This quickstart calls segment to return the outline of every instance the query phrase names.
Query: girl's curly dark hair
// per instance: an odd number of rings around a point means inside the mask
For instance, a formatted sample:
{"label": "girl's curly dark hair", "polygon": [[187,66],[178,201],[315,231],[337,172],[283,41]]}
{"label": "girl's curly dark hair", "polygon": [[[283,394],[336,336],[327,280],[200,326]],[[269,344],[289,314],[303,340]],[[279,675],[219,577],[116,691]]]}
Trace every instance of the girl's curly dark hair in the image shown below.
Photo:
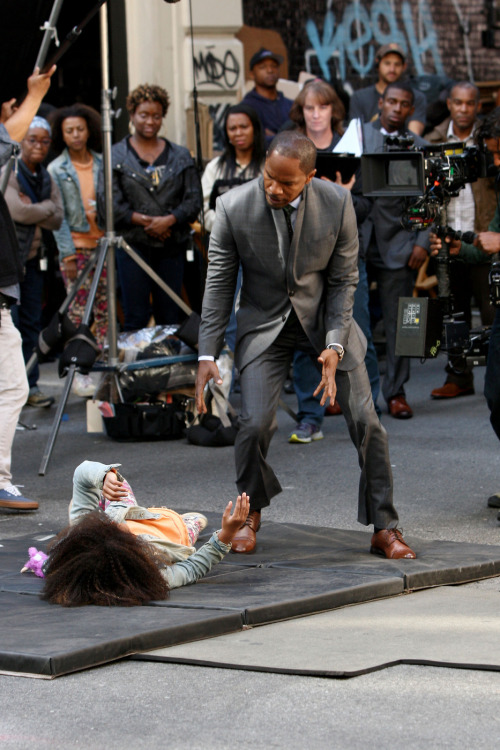
{"label": "girl's curly dark hair", "polygon": [[340,98],[332,86],[326,82],[320,79],[314,79],[305,83],[305,84],[295,99],[290,111],[290,118],[304,134],[306,130],[305,120],[303,110],[307,94],[312,93],[318,100],[322,104],[332,104],[332,113],[331,124],[332,132],[336,132],[341,135],[344,133],[343,124],[345,117],[345,108]]}
{"label": "girl's curly dark hair", "polygon": [[65,146],[62,133],[62,125],[64,120],[70,117],[78,117],[82,118],[86,121],[89,132],[89,138],[87,143],[87,147],[96,152],[101,152],[102,148],[101,121],[100,114],[93,108],[84,104],[77,103],[57,110],[48,117],[50,123],[52,127],[52,147],[55,153],[59,154],[64,150]]}
{"label": "girl's curly dark hair", "polygon": [[151,545],[113,523],[103,511],[94,511],[84,516],[77,524],[66,528],[59,534],[50,546],[48,561],[45,566],[45,583],[42,593],[43,599],[66,607],[88,605],[113,606],[129,606],[140,605],[152,600],[162,600],[168,597],[169,588],[160,571],[163,562],[155,554]]}
{"label": "girl's curly dark hair", "polygon": [[128,94],[126,101],[126,107],[129,115],[132,115],[140,104],[146,102],[159,102],[162,108],[163,117],[166,115],[169,107],[170,101],[167,91],[158,85],[151,85],[147,83],[138,86]]}

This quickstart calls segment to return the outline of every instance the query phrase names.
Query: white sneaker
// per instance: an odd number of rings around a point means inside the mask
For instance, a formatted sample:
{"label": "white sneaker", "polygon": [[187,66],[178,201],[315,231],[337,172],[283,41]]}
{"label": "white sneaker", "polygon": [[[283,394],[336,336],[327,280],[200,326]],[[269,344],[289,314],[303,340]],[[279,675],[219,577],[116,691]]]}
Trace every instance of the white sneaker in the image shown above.
{"label": "white sneaker", "polygon": [[89,398],[93,396],[96,388],[96,386],[89,374],[85,375],[77,372],[74,377],[72,387],[72,392],[76,395],[82,398]]}

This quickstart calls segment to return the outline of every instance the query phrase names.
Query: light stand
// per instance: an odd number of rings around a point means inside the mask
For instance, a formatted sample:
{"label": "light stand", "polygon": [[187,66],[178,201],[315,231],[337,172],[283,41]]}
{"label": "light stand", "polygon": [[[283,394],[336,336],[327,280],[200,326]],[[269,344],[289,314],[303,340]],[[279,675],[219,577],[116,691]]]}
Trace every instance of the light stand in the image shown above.
{"label": "light stand", "polygon": [[[117,347],[117,317],[115,251],[116,247],[121,247],[183,311],[188,317],[183,326],[196,330],[199,323],[199,316],[156,274],[136,251],[121,237],[117,236],[114,230],[113,194],[112,177],[112,121],[114,113],[112,106],[115,92],[110,89],[109,70],[109,50],[107,6],[105,0],[100,0],[100,50],[102,77],[101,118],[102,118],[105,213],[105,234],[96,249],[97,260],[93,278],[82,319],[82,326],[87,327],[91,320],[93,306],[100,277],[106,261],[107,263],[108,344],[108,365],[101,369],[113,371],[116,386],[119,393],[117,373],[118,364]],[[67,371],[66,380],[54,419],[52,429],[46,445],[39,470],[40,475],[45,475],[58,432],[75,373],[79,368],[78,357],[74,357]],[[186,326],[191,321],[191,326]]]}
{"label": "light stand", "polygon": [[[53,39],[59,44],[57,37],[56,25],[62,5],[64,0],[54,0],[51,12],[49,18],[41,28],[45,31],[35,64],[34,71],[37,67],[41,70],[43,66],[51,43]],[[19,153],[18,147],[13,153],[6,165],[0,183],[0,192],[4,195],[9,179],[10,175]]]}

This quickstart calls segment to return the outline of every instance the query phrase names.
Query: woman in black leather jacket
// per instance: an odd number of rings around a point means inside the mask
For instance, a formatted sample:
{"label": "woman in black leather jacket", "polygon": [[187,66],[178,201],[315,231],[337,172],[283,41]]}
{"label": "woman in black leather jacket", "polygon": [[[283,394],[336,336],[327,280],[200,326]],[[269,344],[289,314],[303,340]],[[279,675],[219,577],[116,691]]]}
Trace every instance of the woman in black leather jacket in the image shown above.
{"label": "woman in black leather jacket", "polygon": [[[113,198],[116,231],[140,254],[151,267],[177,294],[181,293],[190,229],[189,224],[196,219],[202,204],[200,182],[195,165],[187,149],[157,136],[169,106],[168,93],[159,86],[144,84],[133,90],[127,98],[127,109],[135,132],[115,145],[112,150]],[[135,330],[146,326],[152,314],[157,324],[175,324],[179,322],[179,308],[122,249],[117,248],[117,263],[124,313],[124,330]],[[98,191],[98,204],[101,220],[105,213],[102,173]]]}

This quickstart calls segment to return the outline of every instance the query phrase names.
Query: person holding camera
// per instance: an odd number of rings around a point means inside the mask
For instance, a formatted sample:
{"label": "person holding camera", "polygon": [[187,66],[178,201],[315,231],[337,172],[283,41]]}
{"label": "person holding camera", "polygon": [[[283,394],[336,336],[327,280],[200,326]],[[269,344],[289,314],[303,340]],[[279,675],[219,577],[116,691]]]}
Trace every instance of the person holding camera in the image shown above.
{"label": "person holding camera", "polygon": [[[485,379],[484,393],[490,412],[490,422],[495,433],[500,440],[500,299],[497,288],[492,288],[491,293],[496,292],[496,310],[490,337]],[[495,215],[490,223],[487,231],[480,232],[476,235],[473,246],[447,237],[445,241],[449,247],[450,255],[461,258],[469,263],[478,263],[485,254],[492,257],[500,253],[500,206],[497,199]],[[491,155],[497,172],[497,185],[500,178],[500,107],[497,108],[487,116],[478,129],[476,135],[476,143],[483,145]],[[432,254],[437,254],[442,247],[442,240],[432,233],[431,238],[431,246]],[[495,494],[488,499],[488,506],[500,508],[500,494]]]}
{"label": "person holding camera", "polygon": [[[472,321],[471,302],[473,296],[480,311],[482,326],[492,325],[495,310],[490,302],[488,280],[490,264],[487,255],[481,254],[477,262],[467,263],[456,257],[450,265],[450,283],[454,312],[462,312],[470,330]],[[429,142],[438,144],[463,142],[468,146],[473,146],[476,131],[480,124],[478,117],[480,109],[480,93],[478,88],[470,82],[462,81],[451,88],[447,101],[450,116],[425,137]],[[496,199],[493,178],[482,177],[472,183],[466,183],[457,196],[451,199],[446,209],[446,224],[455,230],[462,232],[473,231],[480,232],[487,229],[495,213]],[[431,391],[432,399],[445,399],[474,394],[473,368],[468,367],[464,355],[455,356],[450,355],[445,370],[447,374],[444,385]]]}

